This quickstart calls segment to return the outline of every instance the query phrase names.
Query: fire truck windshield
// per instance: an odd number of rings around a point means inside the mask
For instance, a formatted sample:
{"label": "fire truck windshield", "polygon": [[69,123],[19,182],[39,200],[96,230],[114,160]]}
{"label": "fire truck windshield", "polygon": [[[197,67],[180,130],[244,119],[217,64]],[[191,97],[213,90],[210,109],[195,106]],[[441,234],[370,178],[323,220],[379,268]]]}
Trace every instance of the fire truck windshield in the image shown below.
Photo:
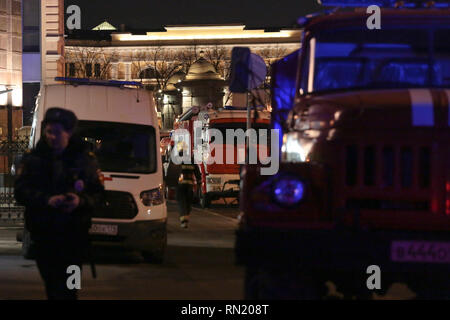
{"label": "fire truck windshield", "polygon": [[[211,123],[209,128],[219,130],[223,138],[223,142],[228,144],[232,144],[237,145],[239,140],[237,137],[241,134],[241,140],[244,141],[244,133],[247,131],[245,122],[231,122],[229,123]],[[252,123],[252,129],[254,129],[256,143],[263,145],[270,144],[270,137],[271,139],[270,130],[270,125],[263,123]],[[215,142],[213,136],[210,142]],[[228,136],[230,136],[234,139],[227,139]],[[238,135],[234,136],[233,135]]]}
{"label": "fire truck windshield", "polygon": [[300,82],[300,93],[335,91],[351,89],[410,88],[439,87],[450,88],[450,28],[446,27],[423,28],[419,29],[402,27],[394,28],[383,28],[379,30],[372,30],[356,28],[332,28],[315,33],[307,42],[305,49],[306,59],[303,60],[302,71],[302,78]]}

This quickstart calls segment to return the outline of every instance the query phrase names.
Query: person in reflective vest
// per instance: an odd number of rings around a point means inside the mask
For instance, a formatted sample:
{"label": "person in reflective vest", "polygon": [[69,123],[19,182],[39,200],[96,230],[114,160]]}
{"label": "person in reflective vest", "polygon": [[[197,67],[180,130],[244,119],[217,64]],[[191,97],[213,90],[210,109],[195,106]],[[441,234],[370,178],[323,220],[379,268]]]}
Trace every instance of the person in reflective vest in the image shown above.
{"label": "person in reflective vest", "polygon": [[177,189],[177,199],[179,206],[179,210],[181,227],[187,228],[192,205],[193,197],[193,190],[194,178],[195,166],[191,164],[181,164],[181,173],[179,179],[179,183]]}
{"label": "person in reflective vest", "polygon": [[[195,176],[195,166],[192,164],[183,162],[181,164],[181,170],[178,181],[177,190],[177,199],[179,207],[180,221],[182,228],[187,228],[192,205],[193,197],[193,188]],[[185,148],[184,144],[180,143],[177,147],[180,157],[184,156],[183,155],[183,151]]]}

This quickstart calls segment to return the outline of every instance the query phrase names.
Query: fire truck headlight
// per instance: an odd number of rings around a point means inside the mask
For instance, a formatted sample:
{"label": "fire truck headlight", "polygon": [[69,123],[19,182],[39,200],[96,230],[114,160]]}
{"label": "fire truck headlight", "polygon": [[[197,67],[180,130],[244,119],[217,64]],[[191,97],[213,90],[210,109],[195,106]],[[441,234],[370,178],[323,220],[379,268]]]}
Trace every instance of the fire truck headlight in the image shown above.
{"label": "fire truck headlight", "polygon": [[274,182],[272,190],[273,196],[276,202],[283,206],[291,206],[295,205],[299,203],[304,199],[305,195],[305,184],[300,179],[293,177],[284,177]]}
{"label": "fire truck headlight", "polygon": [[305,150],[305,146],[301,145],[301,138],[299,132],[289,132],[283,136],[282,155],[282,160],[289,162],[305,162],[307,153],[309,150]]}

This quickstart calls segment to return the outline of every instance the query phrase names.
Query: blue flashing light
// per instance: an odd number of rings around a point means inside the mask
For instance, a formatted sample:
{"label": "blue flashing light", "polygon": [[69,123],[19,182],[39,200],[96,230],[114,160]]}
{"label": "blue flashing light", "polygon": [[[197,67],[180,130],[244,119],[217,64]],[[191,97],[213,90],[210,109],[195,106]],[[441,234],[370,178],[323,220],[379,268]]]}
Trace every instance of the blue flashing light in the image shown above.
{"label": "blue flashing light", "polygon": [[397,2],[394,0],[318,0],[318,3],[324,6],[337,7],[367,7],[371,5],[377,5],[382,7],[391,6]]}
{"label": "blue flashing light", "polygon": [[450,3],[446,2],[441,2],[443,3],[439,2],[437,3],[435,2],[433,6],[436,8],[450,8]]}
{"label": "blue flashing light", "polygon": [[133,81],[128,81],[106,80],[101,80],[85,78],[80,78],[60,77],[55,77],[55,81],[60,81],[65,82],[82,85],[91,85],[112,86],[131,86],[142,87],[142,83]]}
{"label": "blue flashing light", "polygon": [[[279,146],[282,146],[282,138],[284,133],[284,125],[286,122],[288,115],[294,104],[296,89],[297,67],[299,58],[300,50],[298,50],[272,64],[272,105],[271,122],[272,128],[280,130],[279,141]],[[278,151],[281,152],[281,147]]]}
{"label": "blue flashing light", "polygon": [[338,8],[335,8],[331,9],[319,12],[313,13],[303,17],[298,18],[297,23],[300,27],[303,27],[313,19],[317,17],[331,14],[337,11]]}
{"label": "blue flashing light", "polygon": [[[224,109],[227,110],[239,110],[243,111],[247,110],[247,107],[241,107],[229,106],[225,106]],[[262,106],[261,106],[256,106],[257,111],[258,110],[262,110],[266,108]],[[251,106],[250,109],[253,110],[255,109],[255,106]]]}
{"label": "blue flashing light", "polygon": [[247,108],[245,107],[239,107],[229,106],[225,106],[224,109],[227,110],[247,110]]}
{"label": "blue flashing light", "polygon": [[[318,0],[318,4],[328,7],[367,7],[372,5],[376,5],[382,7],[395,7],[401,2],[397,0]],[[406,8],[418,8],[422,7],[425,8],[429,6],[428,1],[422,0],[408,0],[402,3],[401,7]],[[434,0],[431,7],[440,8],[449,8],[450,6],[447,0]]]}
{"label": "blue flashing light", "polygon": [[291,206],[295,205],[299,203],[304,199],[305,195],[305,185],[302,181],[297,178],[293,177],[283,177],[274,182],[273,189],[273,195],[275,199],[280,205],[285,206]]}

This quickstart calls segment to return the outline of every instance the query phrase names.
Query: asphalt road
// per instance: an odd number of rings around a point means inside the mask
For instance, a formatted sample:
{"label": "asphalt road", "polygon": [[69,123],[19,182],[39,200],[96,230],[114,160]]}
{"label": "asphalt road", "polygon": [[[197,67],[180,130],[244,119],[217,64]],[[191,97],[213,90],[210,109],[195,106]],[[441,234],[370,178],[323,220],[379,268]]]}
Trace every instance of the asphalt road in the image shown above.
{"label": "asphalt road", "polygon": [[[174,203],[169,203],[168,247],[163,265],[146,264],[138,253],[115,250],[97,249],[96,255],[98,279],[93,279],[88,266],[83,267],[83,276],[79,298],[88,300],[101,299],[138,300],[142,299],[181,300],[213,300],[218,299],[232,300],[243,299],[243,268],[235,265],[233,249],[234,243],[234,232],[237,226],[237,219],[218,214],[213,207],[211,211],[194,207],[191,217],[191,221],[188,229],[181,229],[178,222],[178,214]],[[23,259],[20,253],[21,244],[15,240],[16,229],[0,227],[0,299],[46,299],[44,289],[34,261]]]}
{"label": "asphalt road", "polygon": [[[179,225],[176,203],[171,200],[168,204],[168,246],[164,263],[160,265],[146,263],[137,252],[121,251],[108,248],[97,248],[95,255],[98,278],[93,279],[88,266],[83,267],[82,288],[79,293],[79,298],[84,300],[106,299],[111,300],[243,300],[244,267],[234,265],[234,233],[237,227],[239,210],[237,205],[230,205],[218,202],[213,203],[211,208],[205,209],[194,206],[191,216],[189,229],[182,229]],[[0,300],[9,299],[45,299],[45,292],[34,261],[24,259],[21,255],[21,243],[16,241],[16,233],[20,228],[9,225],[0,225]],[[405,284],[395,283],[385,295],[373,295],[374,299],[412,299],[416,295]],[[341,294],[332,285],[330,293],[337,297]]]}

